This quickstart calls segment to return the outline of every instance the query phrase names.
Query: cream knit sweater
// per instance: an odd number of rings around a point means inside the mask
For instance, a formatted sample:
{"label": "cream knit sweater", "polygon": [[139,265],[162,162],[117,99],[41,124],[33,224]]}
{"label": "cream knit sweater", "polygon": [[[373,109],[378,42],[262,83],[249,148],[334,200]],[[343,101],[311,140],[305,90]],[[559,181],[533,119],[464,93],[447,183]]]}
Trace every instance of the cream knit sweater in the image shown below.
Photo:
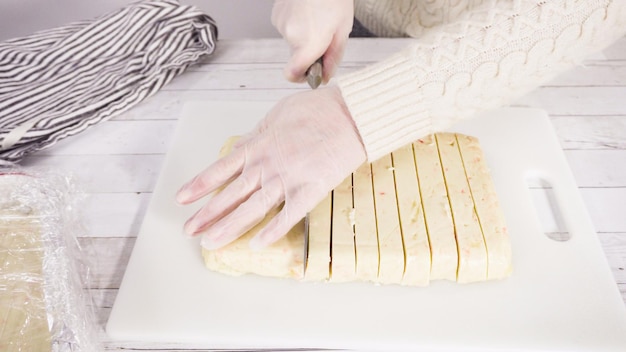
{"label": "cream knit sweater", "polygon": [[459,120],[471,117],[478,112],[506,104],[565,70],[579,63],[587,55],[602,49],[626,33],[626,0],[404,0],[355,0],[355,15],[364,26],[380,36],[408,36],[416,38],[415,42],[404,50],[376,64],[337,78],[338,84],[360,134],[370,162],[418,138],[436,131],[445,129]]}

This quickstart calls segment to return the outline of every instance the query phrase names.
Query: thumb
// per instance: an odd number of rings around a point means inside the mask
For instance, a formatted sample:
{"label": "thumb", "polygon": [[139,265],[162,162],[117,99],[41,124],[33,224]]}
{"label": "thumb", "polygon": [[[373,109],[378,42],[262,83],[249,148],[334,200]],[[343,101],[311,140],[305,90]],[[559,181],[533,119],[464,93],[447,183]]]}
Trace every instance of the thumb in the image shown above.
{"label": "thumb", "polygon": [[311,48],[311,44],[294,49],[293,53],[284,70],[284,74],[287,80],[293,82],[302,82],[305,80],[306,72],[311,65],[319,58],[320,58],[328,47],[325,45],[321,47]]}

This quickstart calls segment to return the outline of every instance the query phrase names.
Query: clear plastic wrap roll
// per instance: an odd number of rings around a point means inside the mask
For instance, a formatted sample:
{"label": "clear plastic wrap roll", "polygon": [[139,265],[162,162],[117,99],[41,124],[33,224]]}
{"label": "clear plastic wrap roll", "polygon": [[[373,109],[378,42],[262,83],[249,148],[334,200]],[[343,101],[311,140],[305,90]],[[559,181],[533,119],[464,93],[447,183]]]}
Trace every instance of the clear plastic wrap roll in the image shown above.
{"label": "clear plastic wrap roll", "polygon": [[0,351],[10,352],[17,351],[52,351],[57,352],[74,351],[99,351],[103,348],[99,343],[89,291],[85,289],[89,274],[82,258],[83,253],[76,237],[84,231],[79,217],[78,206],[83,197],[69,178],[51,172],[20,169],[0,169],[0,320]]}

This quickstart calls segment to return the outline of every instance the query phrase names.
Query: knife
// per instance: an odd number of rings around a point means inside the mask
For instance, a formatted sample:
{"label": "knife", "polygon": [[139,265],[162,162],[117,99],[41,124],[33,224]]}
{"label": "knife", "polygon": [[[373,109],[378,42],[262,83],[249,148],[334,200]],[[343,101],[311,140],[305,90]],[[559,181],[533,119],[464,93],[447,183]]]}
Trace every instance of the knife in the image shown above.
{"label": "knife", "polygon": [[322,81],[323,65],[322,61],[323,57],[320,57],[310,66],[306,72],[306,78],[309,85],[312,89],[316,89],[320,85]]}
{"label": "knife", "polygon": [[[304,245],[303,266],[303,278],[306,277],[306,273],[308,265],[309,247],[309,223],[310,219],[309,217],[309,213],[307,213],[305,217],[304,228]],[[314,89],[316,88],[311,87]]]}

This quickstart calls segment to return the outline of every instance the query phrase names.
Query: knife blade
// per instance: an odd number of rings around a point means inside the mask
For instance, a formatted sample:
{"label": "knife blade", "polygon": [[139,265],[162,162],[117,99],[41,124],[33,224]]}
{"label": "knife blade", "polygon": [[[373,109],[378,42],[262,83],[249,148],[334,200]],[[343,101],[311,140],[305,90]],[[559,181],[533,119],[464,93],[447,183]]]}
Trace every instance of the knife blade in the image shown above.
{"label": "knife blade", "polygon": [[312,89],[316,89],[320,85],[322,81],[323,65],[322,61],[323,57],[320,57],[310,66],[306,72],[306,78],[309,85]]}
{"label": "knife blade", "polygon": [[308,265],[309,247],[309,213],[307,213],[305,217],[304,230],[304,245],[303,266],[303,278],[306,277],[306,273]]}

